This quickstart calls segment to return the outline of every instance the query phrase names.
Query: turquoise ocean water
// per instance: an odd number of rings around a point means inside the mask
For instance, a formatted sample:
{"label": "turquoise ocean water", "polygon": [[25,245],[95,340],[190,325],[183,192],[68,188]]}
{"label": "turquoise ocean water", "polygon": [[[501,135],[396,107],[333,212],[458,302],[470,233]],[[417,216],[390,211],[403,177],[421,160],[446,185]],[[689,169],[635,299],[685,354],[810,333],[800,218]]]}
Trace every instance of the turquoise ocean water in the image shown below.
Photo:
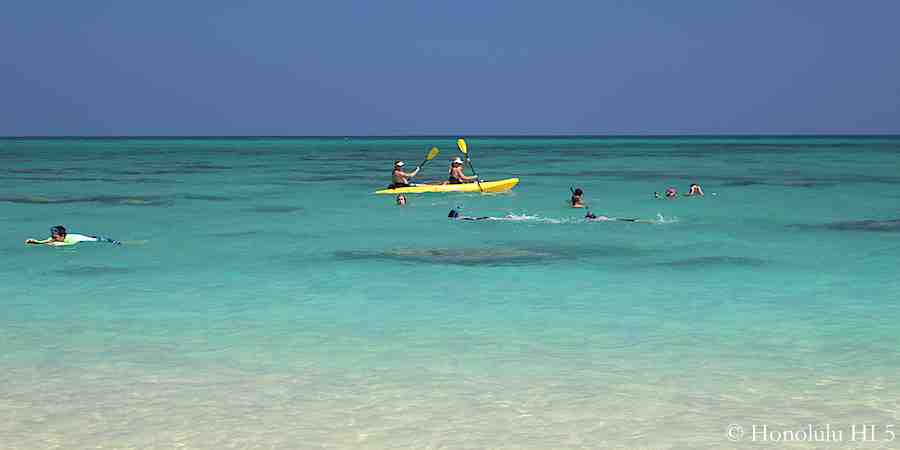
{"label": "turquoise ocean water", "polygon": [[[0,448],[448,448],[773,448],[775,444],[750,435],[754,425],[783,430],[862,424],[900,428],[900,284],[897,273],[900,234],[900,137],[469,138],[474,165],[486,180],[520,176],[521,184],[506,194],[411,194],[406,208],[372,192],[386,185],[394,158],[417,164],[434,144],[442,153],[423,170],[422,179],[444,179],[449,159],[459,153],[449,138],[221,139],[0,139],[0,216],[5,234],[0,250]],[[25,238],[44,238],[57,223],[73,231],[123,240],[123,246],[88,243],[66,248],[25,247]],[[648,219],[654,223],[585,222],[582,211],[566,208],[570,186],[583,188],[589,208],[598,215]],[[652,193],[673,186],[684,192],[692,181],[702,184],[706,197],[655,201]],[[456,222],[445,217],[455,205],[465,214],[506,217],[506,221]],[[850,448],[848,433],[841,442],[778,444],[779,448]],[[854,442],[853,447],[894,448],[900,443]],[[729,441],[730,424],[746,428],[743,438]]]}

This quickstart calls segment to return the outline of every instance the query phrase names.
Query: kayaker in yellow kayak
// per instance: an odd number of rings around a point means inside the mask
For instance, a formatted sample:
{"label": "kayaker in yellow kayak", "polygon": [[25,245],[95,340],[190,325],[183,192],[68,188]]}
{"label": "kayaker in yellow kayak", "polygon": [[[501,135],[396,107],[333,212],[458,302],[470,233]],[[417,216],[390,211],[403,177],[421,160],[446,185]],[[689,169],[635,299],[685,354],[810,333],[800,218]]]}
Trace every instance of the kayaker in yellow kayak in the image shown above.
{"label": "kayaker in yellow kayak", "polygon": [[478,178],[478,176],[466,176],[463,171],[463,161],[460,157],[456,157],[451,162],[448,179],[444,184],[462,184],[475,182]]}
{"label": "kayaker in yellow kayak", "polygon": [[402,167],[406,164],[402,161],[398,160],[394,162],[394,166],[392,174],[392,184],[387,188],[392,189],[396,188],[414,186],[409,180],[417,175],[420,171],[420,167],[416,167],[414,171],[409,173],[403,172]]}

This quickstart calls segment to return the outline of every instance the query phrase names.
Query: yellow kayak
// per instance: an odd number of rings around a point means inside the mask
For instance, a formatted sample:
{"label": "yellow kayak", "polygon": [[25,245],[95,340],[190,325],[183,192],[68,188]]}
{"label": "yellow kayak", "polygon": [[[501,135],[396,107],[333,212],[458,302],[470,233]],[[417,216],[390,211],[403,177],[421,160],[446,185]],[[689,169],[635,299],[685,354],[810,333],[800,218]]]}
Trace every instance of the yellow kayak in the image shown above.
{"label": "yellow kayak", "polygon": [[400,188],[379,190],[374,193],[378,194],[390,194],[421,193],[465,192],[483,192],[496,193],[505,192],[511,189],[518,184],[519,178],[510,178],[496,181],[482,181],[479,188],[479,183],[450,184],[442,185],[426,184]]}

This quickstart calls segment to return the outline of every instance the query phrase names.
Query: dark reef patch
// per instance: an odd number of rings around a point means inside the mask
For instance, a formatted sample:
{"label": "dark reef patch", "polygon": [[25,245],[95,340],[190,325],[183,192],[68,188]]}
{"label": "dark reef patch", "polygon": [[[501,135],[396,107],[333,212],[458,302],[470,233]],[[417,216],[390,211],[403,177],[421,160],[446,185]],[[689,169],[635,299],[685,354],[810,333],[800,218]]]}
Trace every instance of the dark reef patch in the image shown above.
{"label": "dark reef patch", "polygon": [[188,200],[192,200],[213,201],[218,202],[231,201],[236,199],[231,197],[212,195],[188,194],[180,196],[184,199]]}
{"label": "dark reef patch", "polygon": [[212,236],[219,237],[229,238],[244,237],[262,234],[264,232],[257,230],[248,230],[246,231],[223,232],[217,233],[213,233]]}
{"label": "dark reef patch", "polygon": [[97,276],[116,275],[132,273],[132,269],[120,267],[100,266],[82,266],[68,269],[61,269],[53,271],[56,274],[74,276]]}
{"label": "dark reef patch", "polygon": [[737,267],[761,267],[769,264],[768,261],[756,258],[747,257],[725,256],[701,256],[676,260],[664,263],[656,264],[677,268],[708,268],[720,266]]}
{"label": "dark reef patch", "polygon": [[341,260],[369,260],[419,264],[423,263],[434,264],[443,264],[469,266],[476,266],[538,264],[559,257],[549,253],[520,249],[506,248],[502,249],[498,248],[431,248],[433,249],[369,250],[336,251],[335,256]]}
{"label": "dark reef patch", "polygon": [[195,163],[193,164],[186,164],[180,167],[185,170],[206,171],[215,171],[228,170],[233,168],[230,166],[219,165],[211,164]]}
{"label": "dark reef patch", "polygon": [[637,256],[646,253],[638,248],[610,245],[584,247],[586,246],[538,242],[516,242],[502,247],[474,248],[437,248],[415,249],[359,250],[339,251],[335,252],[336,259],[345,260],[370,260],[420,264],[418,263],[472,266],[526,265],[535,264],[545,264],[552,261],[563,261],[597,257],[614,258]]}
{"label": "dark reef patch", "polygon": [[889,220],[870,220],[848,221],[842,221],[819,225],[794,225],[795,228],[812,229],[820,229],[840,231],[853,231],[876,232],[900,232],[900,219],[893,219]]}
{"label": "dark reef patch", "polygon": [[83,197],[61,198],[51,198],[39,196],[22,196],[20,197],[0,197],[0,202],[4,202],[24,204],[60,204],[83,203],[94,203],[112,205],[160,206],[168,205],[172,203],[171,201],[158,196],[95,196]]}
{"label": "dark reef patch", "polygon": [[729,182],[723,183],[722,186],[731,187],[740,187],[758,185],[764,185],[768,183],[760,180],[736,180]]}
{"label": "dark reef patch", "polygon": [[511,241],[505,244],[511,248],[515,248],[533,252],[550,254],[559,259],[594,258],[621,258],[634,257],[646,255],[648,251],[639,247],[614,244],[576,244],[561,242],[527,241]]}
{"label": "dark reef patch", "polygon": [[72,182],[102,182],[117,183],[125,181],[131,182],[129,180],[125,180],[113,178],[93,177],[77,177],[55,176],[51,177],[47,176],[25,176],[21,177],[15,177],[16,180],[29,181],[38,181],[61,182],[69,181]]}
{"label": "dark reef patch", "polygon": [[827,186],[834,185],[834,183],[817,181],[807,180],[793,180],[784,182],[783,185],[789,187],[798,187],[811,188]]}

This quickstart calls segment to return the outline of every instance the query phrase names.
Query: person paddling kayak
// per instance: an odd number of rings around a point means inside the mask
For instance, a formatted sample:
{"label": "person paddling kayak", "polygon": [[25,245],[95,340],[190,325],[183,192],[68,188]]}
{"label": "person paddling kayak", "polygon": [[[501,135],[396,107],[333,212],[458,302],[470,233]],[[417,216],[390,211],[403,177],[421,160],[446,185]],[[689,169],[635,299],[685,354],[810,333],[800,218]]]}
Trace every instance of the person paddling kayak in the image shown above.
{"label": "person paddling kayak", "polygon": [[402,161],[398,160],[394,162],[394,166],[392,174],[392,182],[387,189],[389,189],[414,186],[408,181],[420,172],[420,167],[416,167],[416,169],[409,173],[403,172],[402,168],[406,163]]}
{"label": "person paddling kayak", "polygon": [[451,161],[451,165],[448,171],[449,173],[446,184],[461,184],[474,182],[478,180],[478,176],[466,176],[463,171],[463,161],[460,157],[456,157]]}
{"label": "person paddling kayak", "polygon": [[121,242],[113,239],[103,237],[84,235],[72,233],[68,233],[65,226],[60,225],[50,228],[50,238],[42,240],[28,239],[24,242],[27,244],[57,246],[63,246],[74,245],[80,242],[107,242],[116,245],[121,245]]}

